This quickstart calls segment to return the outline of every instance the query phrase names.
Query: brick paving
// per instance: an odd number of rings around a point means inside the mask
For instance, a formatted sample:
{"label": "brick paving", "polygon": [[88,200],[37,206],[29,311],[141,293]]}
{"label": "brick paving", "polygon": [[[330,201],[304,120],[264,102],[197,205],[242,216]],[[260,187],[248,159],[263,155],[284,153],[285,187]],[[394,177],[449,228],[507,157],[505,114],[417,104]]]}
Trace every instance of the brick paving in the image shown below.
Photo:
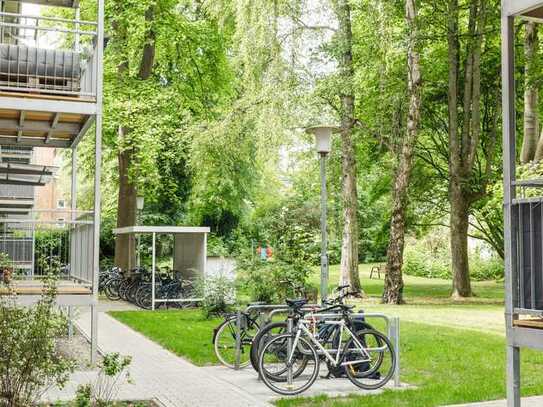
{"label": "brick paving", "polygon": [[[195,366],[170,352],[104,313],[99,312],[99,321],[98,346],[103,353],[118,352],[132,357],[130,368],[131,383],[123,383],[116,398],[126,400],[135,400],[156,399],[161,404],[168,407],[185,407],[244,406],[251,407],[268,406],[266,402],[256,398],[246,391],[216,377],[212,372]],[[68,386],[61,390],[53,389],[46,395],[45,400],[67,400],[72,399],[79,384],[90,383],[96,376],[96,372],[76,372],[72,377]],[[77,324],[86,336],[90,333],[90,312],[81,312]]]}

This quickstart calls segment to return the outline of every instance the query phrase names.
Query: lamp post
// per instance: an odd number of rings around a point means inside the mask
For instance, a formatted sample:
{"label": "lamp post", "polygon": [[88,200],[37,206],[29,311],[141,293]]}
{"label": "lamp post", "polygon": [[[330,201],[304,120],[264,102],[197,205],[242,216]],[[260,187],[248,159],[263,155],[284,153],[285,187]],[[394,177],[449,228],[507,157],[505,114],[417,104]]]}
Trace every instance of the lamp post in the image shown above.
{"label": "lamp post", "polygon": [[[144,207],[144,196],[137,196],[136,199],[136,206],[137,210],[136,221],[136,225],[140,225],[139,224],[141,220],[141,213]],[[137,267],[138,269],[141,265],[141,259],[140,240],[140,236],[141,235],[137,234]]]}
{"label": "lamp post", "polygon": [[315,135],[315,146],[320,158],[321,197],[321,279],[320,283],[321,301],[324,301],[327,297],[328,291],[329,269],[327,249],[328,244],[327,229],[327,196],[326,173],[326,159],[331,150],[331,137],[333,132],[337,131],[337,127],[329,126],[314,126],[306,129],[306,132]]}

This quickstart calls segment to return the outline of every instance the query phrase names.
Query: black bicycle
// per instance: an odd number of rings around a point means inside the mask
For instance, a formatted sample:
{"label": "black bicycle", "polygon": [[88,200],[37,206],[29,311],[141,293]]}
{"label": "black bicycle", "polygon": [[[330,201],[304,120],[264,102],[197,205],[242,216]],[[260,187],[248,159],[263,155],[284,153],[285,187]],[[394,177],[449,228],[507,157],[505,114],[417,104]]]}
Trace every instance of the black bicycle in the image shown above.
{"label": "black bicycle", "polygon": [[[230,313],[225,315],[224,320],[214,331],[213,342],[215,353],[219,361],[224,365],[230,368],[236,368],[237,317],[237,313]],[[242,368],[248,366],[250,362],[250,352],[253,339],[259,330],[258,313],[242,312],[240,315],[240,340],[239,367]]]}

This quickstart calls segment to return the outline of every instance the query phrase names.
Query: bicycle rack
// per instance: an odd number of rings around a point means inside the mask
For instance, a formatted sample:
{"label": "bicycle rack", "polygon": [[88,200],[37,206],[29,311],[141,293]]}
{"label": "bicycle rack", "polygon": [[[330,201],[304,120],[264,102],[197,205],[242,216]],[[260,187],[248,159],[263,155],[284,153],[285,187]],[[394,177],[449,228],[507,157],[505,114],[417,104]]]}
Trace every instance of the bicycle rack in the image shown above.
{"label": "bicycle rack", "polygon": [[[372,313],[358,312],[349,315],[354,318],[378,318],[384,320],[386,325],[387,334],[391,341],[396,355],[396,362],[394,374],[394,387],[401,387],[400,374],[400,321],[399,317],[390,317],[382,313]],[[253,305],[246,308],[244,313],[256,310],[260,310],[262,315],[267,309],[269,311],[268,318],[270,320],[277,314],[288,312],[289,308],[287,305]],[[235,370],[240,370],[241,343],[242,313],[239,309],[236,314],[236,353]],[[316,313],[311,316],[320,319],[326,318],[330,319],[342,316],[338,314],[322,314]],[[317,310],[322,307],[317,304],[307,304],[301,309],[308,311]],[[292,330],[291,325],[288,330]]]}
{"label": "bicycle rack", "polygon": [[[259,319],[261,323],[265,320],[261,316],[266,312],[264,311],[269,311],[268,318],[266,319],[270,320],[273,315],[273,312],[281,311],[286,312],[290,308],[286,305],[270,304],[256,304],[254,305],[249,305],[243,312],[248,313],[255,310],[259,311]],[[240,370],[241,345],[241,335],[242,323],[244,319],[242,317],[242,311],[238,309],[236,316],[236,341],[235,370]],[[301,309],[308,311],[321,308],[321,306],[317,304],[307,304]]]}

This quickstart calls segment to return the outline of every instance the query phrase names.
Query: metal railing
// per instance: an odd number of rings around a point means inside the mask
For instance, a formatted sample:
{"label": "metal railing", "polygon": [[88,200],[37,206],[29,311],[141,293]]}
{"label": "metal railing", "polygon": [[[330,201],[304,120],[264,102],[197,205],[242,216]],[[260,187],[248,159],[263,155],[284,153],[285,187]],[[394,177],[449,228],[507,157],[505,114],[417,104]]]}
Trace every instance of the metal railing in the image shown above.
{"label": "metal railing", "polygon": [[513,254],[513,270],[517,283],[514,288],[515,307],[522,314],[542,313],[543,309],[543,198],[539,197],[519,198],[514,201],[512,207],[512,219],[514,247]]}
{"label": "metal railing", "polygon": [[0,89],[12,91],[29,91],[76,96],[96,97],[97,60],[96,55],[97,23],[83,20],[5,12],[0,12]]}
{"label": "metal railing", "polygon": [[[260,322],[267,321],[271,321],[274,316],[283,313],[287,313],[290,308],[286,305],[279,305],[259,304],[247,306],[244,311],[238,310],[236,314],[236,329],[235,352],[235,370],[240,370],[241,348],[241,332],[244,318],[243,315],[251,312],[258,311]],[[395,387],[401,387],[400,372],[400,322],[399,317],[390,317],[382,313],[372,313],[361,312],[349,314],[352,318],[376,318],[384,321],[387,334],[393,346],[396,358],[396,362],[393,379]],[[320,313],[308,314],[317,319],[325,319],[341,318],[341,314]],[[322,308],[317,304],[306,304],[301,310],[312,312]],[[263,319],[266,311],[270,312]],[[293,326],[289,326],[290,332]]]}
{"label": "metal railing", "polygon": [[51,271],[60,273],[60,277],[91,285],[94,277],[92,262],[93,256],[93,217],[91,211],[73,211],[69,209],[60,209],[56,210],[32,210],[26,217],[14,217],[0,218],[0,251],[7,254],[14,270],[18,272],[18,276],[24,278],[37,278],[46,274]]}

